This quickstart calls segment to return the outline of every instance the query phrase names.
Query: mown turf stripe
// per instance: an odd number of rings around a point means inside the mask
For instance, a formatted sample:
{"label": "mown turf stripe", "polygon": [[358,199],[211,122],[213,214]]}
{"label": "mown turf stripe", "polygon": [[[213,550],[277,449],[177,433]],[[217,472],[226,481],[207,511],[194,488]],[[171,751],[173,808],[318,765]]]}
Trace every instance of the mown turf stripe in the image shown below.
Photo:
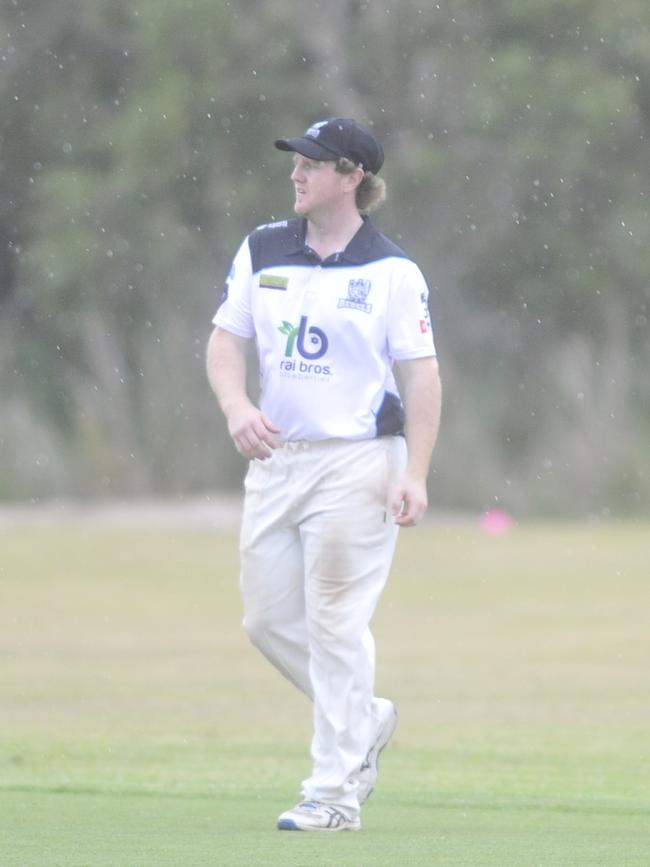
{"label": "mown turf stripe", "polygon": [[[388,796],[402,807],[411,806],[421,808],[424,802],[429,809],[450,810],[511,811],[534,812],[571,813],[590,815],[606,814],[650,816],[650,800],[644,801],[586,800],[558,801],[541,798],[504,798],[490,799],[480,796],[462,797],[430,797],[406,798],[394,793],[384,793],[384,799]],[[0,795],[14,793],[44,795],[87,796],[117,798],[123,797],[160,798],[175,800],[217,800],[238,801],[252,793],[248,790],[216,789],[212,791],[188,792],[132,787],[109,788],[105,787],[53,785],[45,786],[22,784],[0,785]],[[277,790],[267,791],[256,789],[255,794],[259,797],[277,798]]]}

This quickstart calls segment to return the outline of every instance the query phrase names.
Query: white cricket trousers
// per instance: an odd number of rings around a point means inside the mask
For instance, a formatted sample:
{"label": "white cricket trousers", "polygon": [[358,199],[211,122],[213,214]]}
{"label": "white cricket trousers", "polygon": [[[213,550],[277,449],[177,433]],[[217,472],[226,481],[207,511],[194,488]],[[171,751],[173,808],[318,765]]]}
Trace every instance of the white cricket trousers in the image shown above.
{"label": "white cricket trousers", "polygon": [[252,461],[245,482],[246,492],[241,534],[241,587],[244,609],[244,626],[251,640],[281,673],[314,701],[314,731],[312,745],[313,773],[303,782],[302,797],[345,807],[352,817],[359,813],[356,776],[377,730],[372,708],[375,668],[375,648],[369,625],[390,569],[398,531],[389,509],[390,492],[405,466],[406,448],[403,437],[383,437],[359,441],[334,440],[286,443],[266,461]]}

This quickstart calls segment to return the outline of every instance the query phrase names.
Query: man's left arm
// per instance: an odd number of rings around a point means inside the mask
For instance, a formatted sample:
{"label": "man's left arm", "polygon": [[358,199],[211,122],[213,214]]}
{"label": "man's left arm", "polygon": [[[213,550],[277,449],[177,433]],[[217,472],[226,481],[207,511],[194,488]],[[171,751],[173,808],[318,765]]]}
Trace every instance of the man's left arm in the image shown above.
{"label": "man's left arm", "polygon": [[401,386],[401,395],[406,417],[407,467],[395,490],[391,505],[395,522],[401,526],[414,526],[423,516],[427,507],[427,488],[426,483],[431,457],[439,429],[442,393],[437,359],[433,356],[422,358],[398,361],[397,365]]}

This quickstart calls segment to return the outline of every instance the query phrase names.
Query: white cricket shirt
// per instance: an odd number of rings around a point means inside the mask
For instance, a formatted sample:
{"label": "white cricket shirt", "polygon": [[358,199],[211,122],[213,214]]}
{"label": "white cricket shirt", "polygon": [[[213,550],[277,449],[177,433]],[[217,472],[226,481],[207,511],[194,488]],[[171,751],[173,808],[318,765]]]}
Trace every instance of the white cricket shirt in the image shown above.
{"label": "white cricket shirt", "polygon": [[345,250],[323,260],[305,244],[306,220],[297,218],[260,227],[245,239],[234,260],[221,303],[213,320],[214,324],[243,338],[255,338],[258,347],[261,381],[260,409],[280,428],[283,440],[361,439],[403,434],[404,413],[392,371],[393,362],[436,355],[428,309],[428,288],[420,269],[401,249],[374,228],[367,218]]}

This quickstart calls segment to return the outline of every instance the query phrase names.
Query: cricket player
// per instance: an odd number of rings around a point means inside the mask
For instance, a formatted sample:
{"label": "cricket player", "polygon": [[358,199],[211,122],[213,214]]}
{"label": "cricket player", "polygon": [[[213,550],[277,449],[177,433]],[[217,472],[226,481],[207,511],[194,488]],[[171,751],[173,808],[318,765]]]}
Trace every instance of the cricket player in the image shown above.
{"label": "cricket player", "polygon": [[[251,462],[246,477],[240,548],[244,625],[251,640],[271,663],[313,701],[312,773],[302,784],[302,801],[278,817],[277,826],[281,830],[332,831],[361,829],[360,810],[376,784],[378,756],[395,730],[397,715],[392,701],[374,695],[375,649],[369,625],[389,572],[399,528],[416,525],[427,508],[426,478],[439,424],[441,393],[424,276],[408,255],[376,229],[367,216],[385,197],[385,184],[378,176],[385,155],[374,133],[350,118],[332,118],[312,124],[302,136],[276,140],[275,147],[293,155],[294,218],[256,228],[243,242],[234,259],[208,345],[207,371],[236,449]],[[256,342],[262,385],[258,403],[246,391],[246,360],[249,341]]]}

